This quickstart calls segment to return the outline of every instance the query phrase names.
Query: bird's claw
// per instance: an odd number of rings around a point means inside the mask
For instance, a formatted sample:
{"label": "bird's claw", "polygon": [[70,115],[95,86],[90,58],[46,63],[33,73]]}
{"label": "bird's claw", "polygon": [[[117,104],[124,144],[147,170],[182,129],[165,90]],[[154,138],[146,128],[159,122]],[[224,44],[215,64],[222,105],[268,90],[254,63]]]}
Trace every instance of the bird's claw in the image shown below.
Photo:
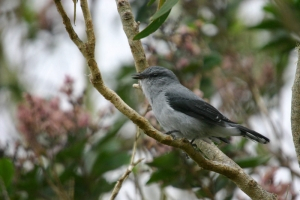
{"label": "bird's claw", "polygon": [[173,139],[174,140],[176,140],[177,139],[175,134],[172,134],[177,132],[180,133],[178,130],[171,130],[173,131],[169,131],[164,134],[170,135]]}
{"label": "bird's claw", "polygon": [[195,139],[192,139],[190,143],[194,148],[195,149],[197,150],[198,148],[196,144],[194,143]]}

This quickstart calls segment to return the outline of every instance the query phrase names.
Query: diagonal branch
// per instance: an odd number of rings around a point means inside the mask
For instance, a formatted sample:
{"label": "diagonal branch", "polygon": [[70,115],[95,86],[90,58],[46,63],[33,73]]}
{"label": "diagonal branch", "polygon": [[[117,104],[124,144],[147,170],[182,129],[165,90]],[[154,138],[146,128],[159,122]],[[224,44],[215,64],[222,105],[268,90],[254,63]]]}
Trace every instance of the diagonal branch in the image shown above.
{"label": "diagonal branch", "polygon": [[121,188],[122,184],[127,178],[130,174],[135,166],[140,163],[143,159],[142,158],[138,160],[139,161],[134,162],[131,164],[129,166],[125,172],[117,182],[113,190],[112,195],[111,194],[110,200],[114,200],[118,193]]}
{"label": "diagonal branch", "polygon": [[131,159],[130,164],[125,172],[119,179],[114,187],[114,188],[111,195],[110,200],[114,200],[121,188],[123,183],[127,178],[130,174],[135,166],[143,160],[144,158],[139,159],[138,161],[134,162],[134,158],[135,158],[137,142],[140,135],[140,130],[138,126],[137,128],[136,134],[135,136],[135,140],[133,146]]}
{"label": "diagonal branch", "polygon": [[64,9],[62,5],[61,0],[54,0],[57,9],[61,16],[67,32],[68,32],[69,36],[71,39],[79,49],[81,53],[85,56],[85,52],[84,48],[85,46],[83,42],[80,39],[77,34],[74,30],[72,26],[71,22]]}
{"label": "diagonal branch", "polygon": [[[202,152],[211,160],[204,158],[204,156],[194,149],[192,145],[186,139],[177,140],[173,140],[171,136],[167,136],[156,130],[145,118],[141,116],[124,102],[115,92],[107,87],[104,83],[100,72],[94,57],[95,40],[92,23],[87,4],[87,0],[81,0],[81,6],[84,16],[88,38],[88,42],[84,44],[84,49],[82,42],[74,37],[74,31],[69,20],[62,7],[60,0],[54,0],[60,14],[72,41],[75,43],[86,59],[91,73],[90,79],[94,87],[121,112],[126,116],[149,136],[162,143],[171,146],[184,150],[198,165],[204,169],[219,173],[231,179],[241,189],[253,199],[276,199],[276,195],[267,192],[256,182],[230,159],[225,155],[215,146],[203,142],[200,147]],[[133,41],[132,39],[137,32],[138,34],[138,25],[134,20],[129,2],[126,0],[117,0],[118,10],[123,24],[123,28],[127,36],[135,62],[137,71],[141,71],[148,66],[145,56],[145,54],[140,41]]]}

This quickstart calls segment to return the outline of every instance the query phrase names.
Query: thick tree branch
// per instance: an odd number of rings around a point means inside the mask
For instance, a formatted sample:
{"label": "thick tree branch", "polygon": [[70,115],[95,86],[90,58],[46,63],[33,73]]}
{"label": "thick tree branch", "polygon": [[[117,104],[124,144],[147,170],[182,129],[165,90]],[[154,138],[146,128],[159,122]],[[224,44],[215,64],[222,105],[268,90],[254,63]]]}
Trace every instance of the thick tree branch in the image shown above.
{"label": "thick tree branch", "polygon": [[141,72],[142,71],[148,67],[148,64],[145,55],[145,53],[140,40],[133,40],[134,36],[139,33],[139,25],[134,19],[129,2],[126,0],[118,0],[116,1],[119,14],[120,14],[123,26],[123,29],[128,39],[128,42],[130,46],[132,54],[134,58],[136,70],[137,72]]}
{"label": "thick tree branch", "polygon": [[297,156],[299,165],[300,167],[300,49],[298,46],[298,60],[294,83],[292,89],[292,95],[291,114],[291,123],[293,138],[294,144],[296,151]]}
{"label": "thick tree branch", "polygon": [[94,31],[93,24],[90,12],[88,6],[87,1],[80,1],[80,3],[84,18],[86,28],[87,38],[88,40],[86,45],[87,59],[94,59],[95,45],[96,41]]}
{"label": "thick tree branch", "polygon": [[[199,146],[201,150],[209,159],[207,159],[200,153],[194,149],[190,142],[184,139],[178,140],[173,140],[171,136],[164,135],[155,129],[145,118],[141,116],[124,102],[118,95],[104,84],[102,77],[94,57],[94,53],[89,50],[93,50],[95,45],[95,39],[91,39],[94,37],[91,31],[92,27],[88,9],[87,0],[81,0],[81,7],[85,16],[88,41],[85,48],[81,48],[82,43],[77,40],[72,39],[73,33],[74,31],[66,15],[61,6],[61,2],[59,0],[55,0],[56,5],[71,38],[78,47],[87,60],[91,75],[91,81],[95,88],[121,112],[140,128],[149,136],[162,143],[171,146],[184,150],[198,165],[204,169],[213,171],[221,174],[232,180],[240,188],[253,199],[276,199],[276,195],[267,192],[239,167],[216,147],[201,141]],[[148,66],[146,61],[145,54],[140,41],[133,41],[132,39],[137,32],[138,34],[138,26],[133,17],[129,3],[127,0],[117,0],[118,9],[123,25],[124,30],[127,36],[135,61],[137,71],[141,71]]]}

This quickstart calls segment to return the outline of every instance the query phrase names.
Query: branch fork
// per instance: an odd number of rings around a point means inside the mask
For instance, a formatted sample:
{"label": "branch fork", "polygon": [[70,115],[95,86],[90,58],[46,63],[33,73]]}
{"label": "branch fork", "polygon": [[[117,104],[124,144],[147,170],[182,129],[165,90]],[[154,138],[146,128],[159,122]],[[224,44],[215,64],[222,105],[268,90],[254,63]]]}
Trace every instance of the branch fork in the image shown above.
{"label": "branch fork", "polygon": [[[62,17],[66,29],[71,39],[76,45],[86,59],[91,73],[91,81],[95,88],[121,112],[126,116],[149,136],[162,143],[171,146],[182,149],[202,168],[222,174],[230,179],[242,190],[253,199],[277,199],[276,195],[266,191],[236,164],[215,146],[202,141],[197,141],[198,146],[205,156],[195,150],[189,142],[184,140],[174,140],[169,136],[167,136],[156,130],[145,118],[141,116],[124,102],[115,92],[107,87],[104,83],[96,61],[94,57],[95,41],[96,41],[91,16],[88,7],[87,0],[81,0],[80,2],[85,22],[87,37],[87,42],[83,43],[79,38],[72,26],[70,21],[63,8],[60,0],[54,0],[58,11]],[[148,65],[142,44],[139,40],[134,41],[133,38],[138,32],[138,24],[134,19],[128,0],[116,0],[118,10],[123,26],[124,31],[128,39],[128,41],[135,63],[136,71],[140,72],[147,68]],[[135,162],[134,163],[132,158],[131,164],[119,181],[122,185],[122,177],[126,177],[132,170],[134,166],[141,162],[141,159]],[[118,193],[113,193],[113,195]]]}

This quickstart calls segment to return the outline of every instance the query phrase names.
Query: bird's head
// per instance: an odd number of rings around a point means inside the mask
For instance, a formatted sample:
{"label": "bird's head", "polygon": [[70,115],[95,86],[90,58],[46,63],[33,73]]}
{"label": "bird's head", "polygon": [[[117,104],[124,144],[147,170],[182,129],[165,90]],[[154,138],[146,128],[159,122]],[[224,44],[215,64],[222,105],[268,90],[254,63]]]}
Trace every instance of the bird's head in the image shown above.
{"label": "bird's head", "polygon": [[142,83],[149,83],[154,84],[158,86],[160,86],[175,83],[173,82],[178,82],[178,80],[175,74],[170,70],[163,67],[157,66],[153,66],[144,70],[144,71],[133,75],[132,78],[135,79],[141,80]]}

